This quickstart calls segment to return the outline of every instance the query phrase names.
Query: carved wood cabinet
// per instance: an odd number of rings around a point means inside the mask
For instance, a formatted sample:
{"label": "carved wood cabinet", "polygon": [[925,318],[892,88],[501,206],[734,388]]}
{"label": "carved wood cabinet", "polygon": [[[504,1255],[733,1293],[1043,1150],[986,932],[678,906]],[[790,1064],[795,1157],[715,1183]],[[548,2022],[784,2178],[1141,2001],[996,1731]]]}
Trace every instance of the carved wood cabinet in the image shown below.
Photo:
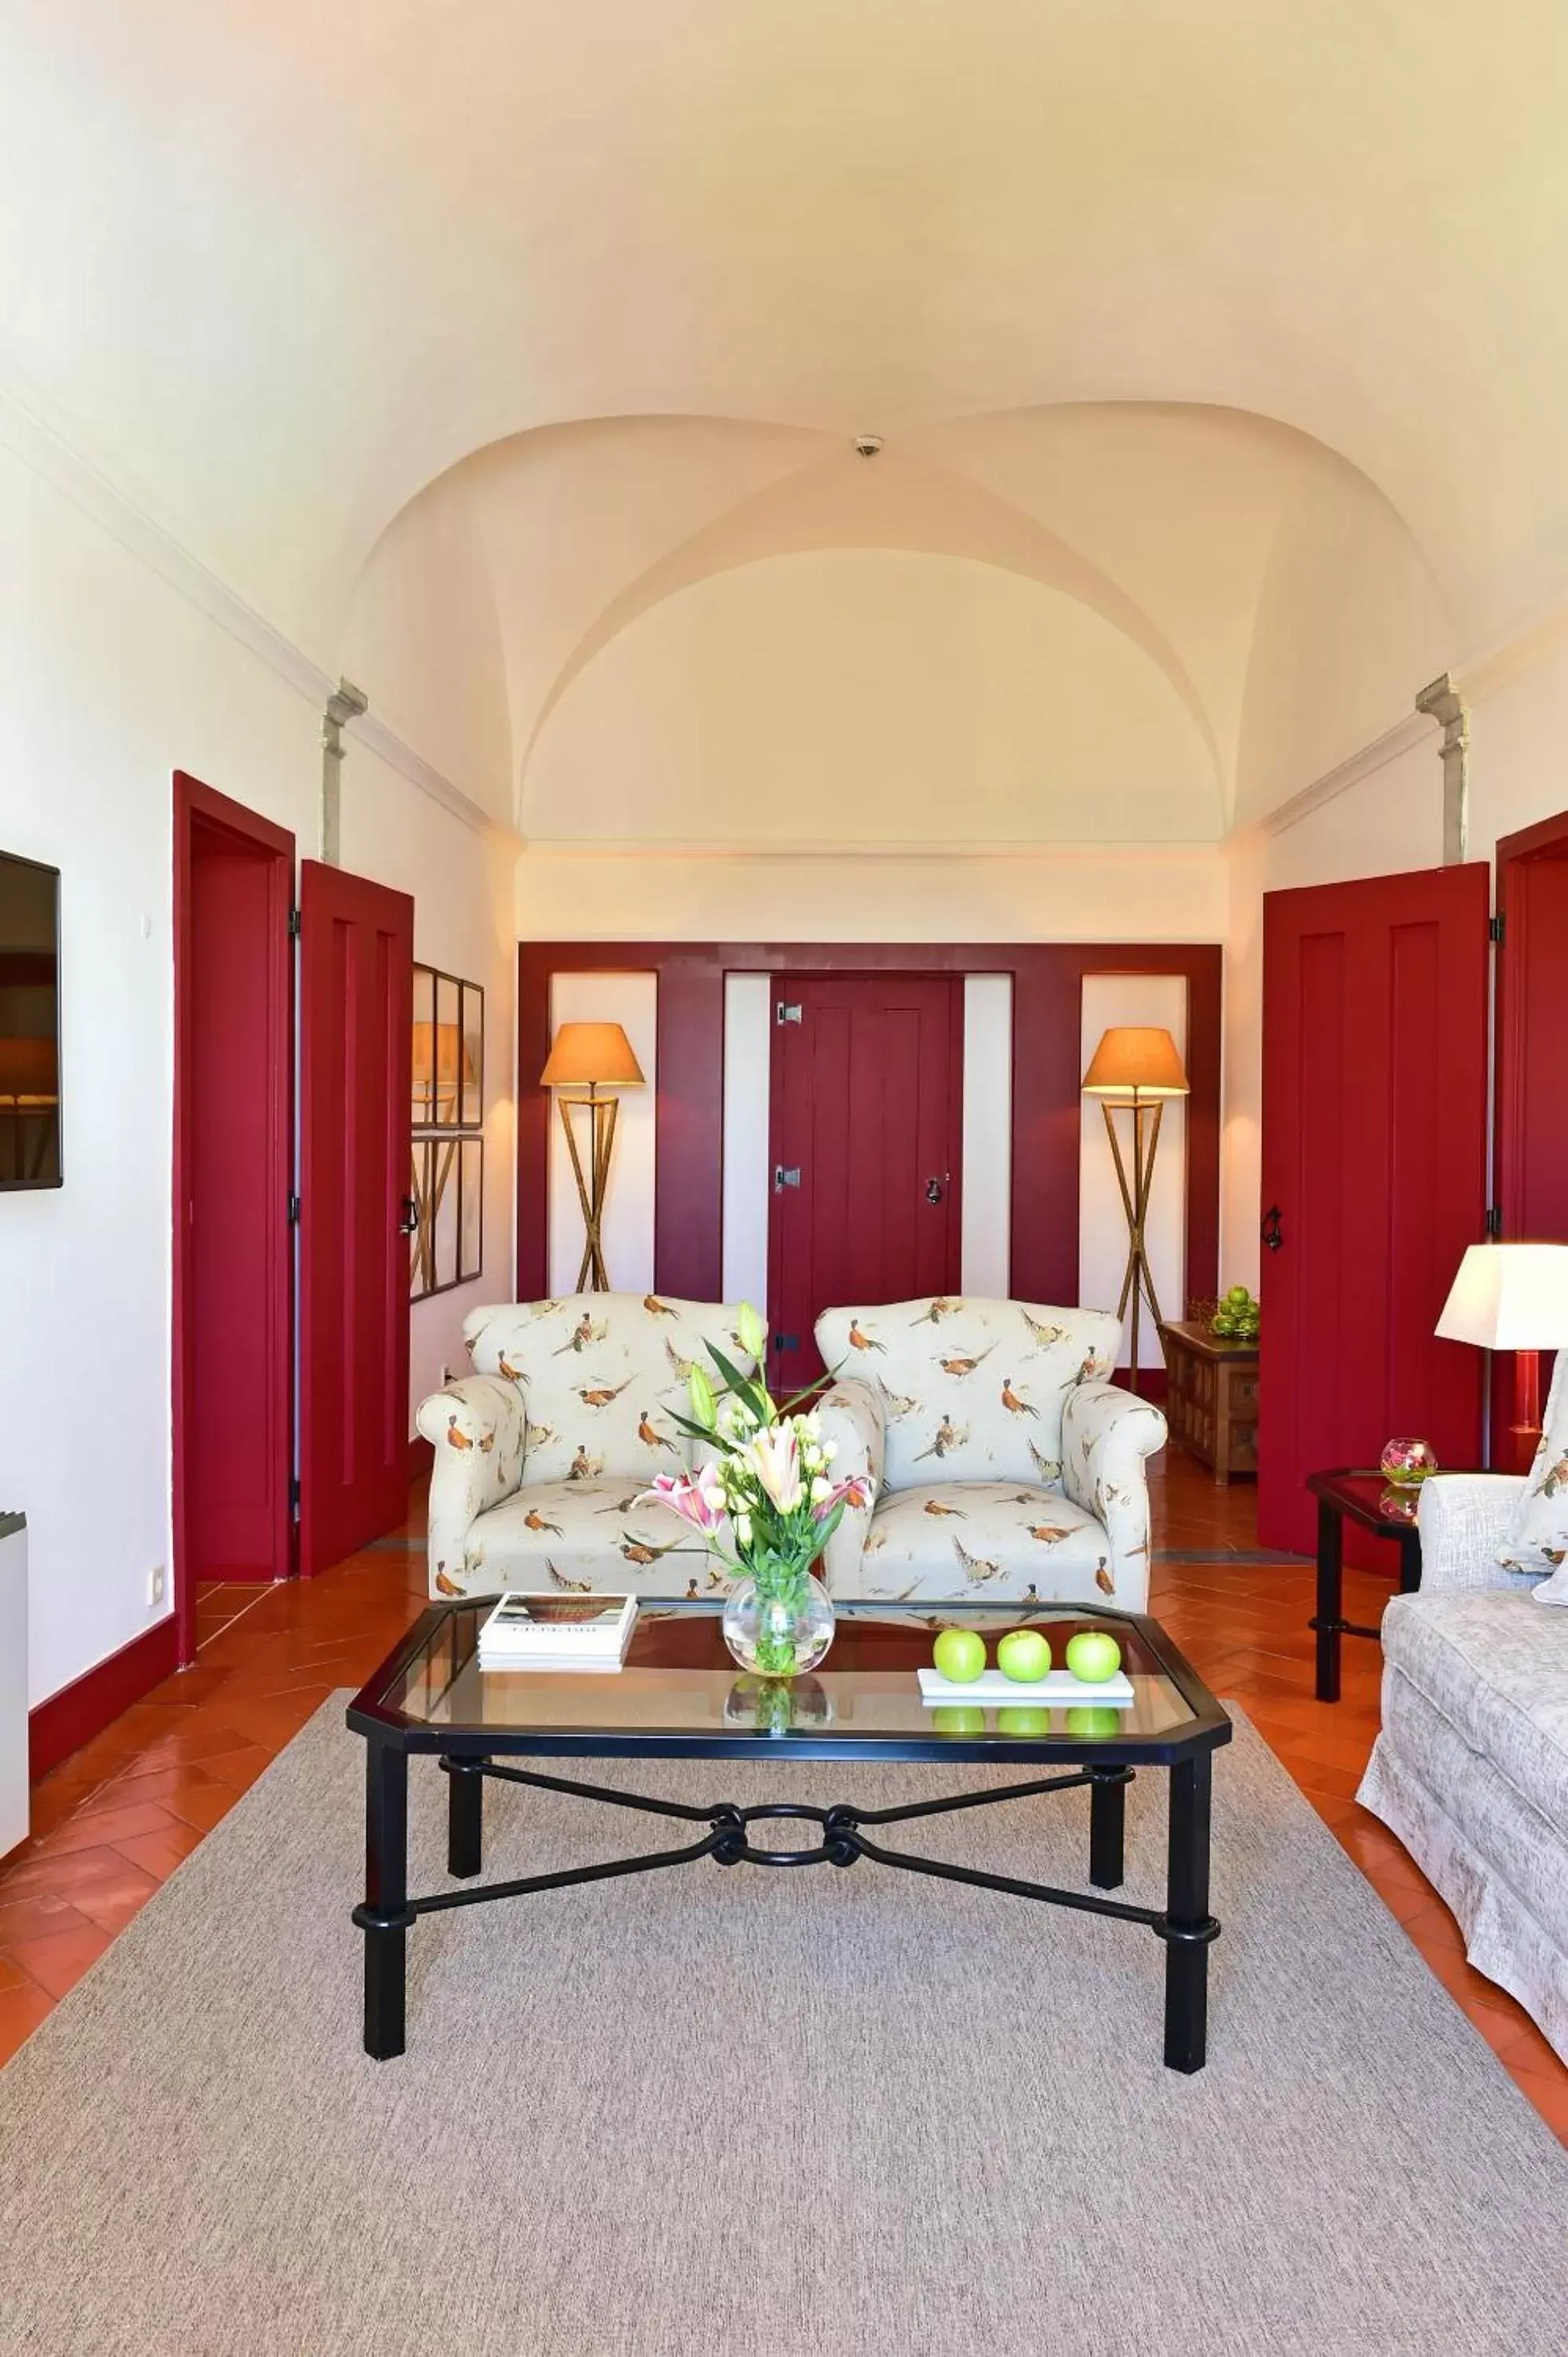
{"label": "carved wood cabinet", "polygon": [[1160,1328],[1168,1374],[1167,1418],[1174,1440],[1212,1468],[1217,1484],[1226,1484],[1234,1474],[1257,1473],[1258,1352],[1256,1345],[1215,1338],[1205,1324],[1177,1321]]}

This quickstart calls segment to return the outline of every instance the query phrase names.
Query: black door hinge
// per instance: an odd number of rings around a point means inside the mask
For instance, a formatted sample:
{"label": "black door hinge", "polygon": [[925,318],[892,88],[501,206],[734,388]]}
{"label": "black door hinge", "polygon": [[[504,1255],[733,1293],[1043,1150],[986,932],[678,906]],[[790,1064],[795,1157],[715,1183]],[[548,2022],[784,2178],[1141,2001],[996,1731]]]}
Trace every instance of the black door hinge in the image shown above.
{"label": "black door hinge", "polygon": [[1499,1206],[1495,1205],[1487,1207],[1485,1217],[1486,1234],[1492,1238],[1500,1238],[1502,1233],[1502,1213]]}
{"label": "black door hinge", "polygon": [[1503,912],[1498,912],[1490,918],[1488,927],[1488,937],[1493,943],[1502,943],[1505,934],[1505,921]]}
{"label": "black door hinge", "polygon": [[799,1336],[777,1332],[773,1338],[773,1347],[776,1352],[781,1354],[787,1351],[796,1351],[800,1347]]}
{"label": "black door hinge", "polygon": [[301,1196],[297,1193],[290,1193],[287,1201],[287,1215],[289,1224],[296,1226],[300,1223],[302,1209]]}
{"label": "black door hinge", "polygon": [[799,1003],[788,1003],[781,1001],[776,1003],[776,1028],[790,1023],[800,1025],[803,1020],[802,1004]]}
{"label": "black door hinge", "polygon": [[297,905],[290,908],[288,921],[288,933],[290,938],[297,940],[301,937],[302,928],[301,911]]}
{"label": "black door hinge", "polygon": [[301,1482],[298,1476],[293,1476],[289,1485],[289,1499],[291,1510],[295,1520],[299,1518],[301,1503]]}

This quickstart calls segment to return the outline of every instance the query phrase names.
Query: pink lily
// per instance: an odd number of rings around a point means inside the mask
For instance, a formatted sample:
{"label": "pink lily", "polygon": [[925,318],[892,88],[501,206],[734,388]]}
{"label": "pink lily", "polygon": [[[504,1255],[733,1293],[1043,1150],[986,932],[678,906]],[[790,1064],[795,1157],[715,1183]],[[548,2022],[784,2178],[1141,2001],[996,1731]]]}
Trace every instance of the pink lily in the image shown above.
{"label": "pink lily", "polygon": [[695,1476],[660,1475],[635,1501],[636,1505],[661,1504],[706,1534],[717,1530],[725,1518],[725,1507],[724,1490],[715,1468],[707,1465]]}
{"label": "pink lily", "polygon": [[818,1523],[824,1521],[841,1505],[856,1510],[863,1508],[868,1502],[869,1486],[865,1477],[854,1476],[835,1483],[813,1509],[813,1520]]}
{"label": "pink lily", "polygon": [[769,1426],[757,1432],[740,1454],[780,1514],[791,1513],[800,1503],[803,1493],[798,1437],[789,1425]]}

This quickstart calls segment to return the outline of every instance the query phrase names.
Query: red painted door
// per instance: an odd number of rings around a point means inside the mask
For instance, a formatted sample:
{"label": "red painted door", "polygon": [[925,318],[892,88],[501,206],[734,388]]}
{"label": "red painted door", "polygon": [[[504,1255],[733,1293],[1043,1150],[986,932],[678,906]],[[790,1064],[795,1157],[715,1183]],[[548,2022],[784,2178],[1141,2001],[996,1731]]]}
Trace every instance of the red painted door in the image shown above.
{"label": "red painted door", "polygon": [[408,1245],[402,1221],[408,1189],[413,902],[408,896],[308,860],[301,871],[299,1351],[300,1568],[307,1574],[323,1569],[396,1523],[405,1512],[409,1423]]}
{"label": "red painted door", "polygon": [[292,834],[179,771],[173,784],[175,1060],[172,1320],[174,1592],[181,1663],[196,1659],[198,1589],[204,1582],[283,1580],[293,1569],[293,1266],[287,1208],[293,1168],[293,952],[288,932],[295,850]]}
{"label": "red painted door", "polygon": [[1424,1437],[1449,1465],[1479,1463],[1482,1365],[1473,1348],[1434,1340],[1433,1329],[1465,1248],[1485,1232],[1489,871],[1479,864],[1264,896],[1262,1191],[1265,1249],[1262,1257],[1258,1526],[1262,1544],[1310,1553],[1316,1542],[1316,1506],[1303,1485],[1310,1469],[1376,1464],[1383,1441],[1396,1434]]}
{"label": "red painted door", "polygon": [[[1505,1240],[1568,1243],[1568,1093],[1562,1085],[1561,1034],[1568,999],[1568,812],[1498,844],[1498,901],[1502,931],[1498,973],[1495,1142],[1496,1193]],[[1514,1389],[1516,1361],[1506,1357],[1493,1362],[1493,1463],[1508,1470],[1526,1443],[1511,1428],[1526,1420]],[[1540,1362],[1542,1391],[1552,1376],[1549,1353]]]}
{"label": "red painted door", "polygon": [[775,984],[771,1101],[769,1275],[775,1383],[792,1390],[822,1371],[811,1334],[815,1318],[830,1306],[897,1300],[960,1288],[963,985],[961,977],[805,977]]}

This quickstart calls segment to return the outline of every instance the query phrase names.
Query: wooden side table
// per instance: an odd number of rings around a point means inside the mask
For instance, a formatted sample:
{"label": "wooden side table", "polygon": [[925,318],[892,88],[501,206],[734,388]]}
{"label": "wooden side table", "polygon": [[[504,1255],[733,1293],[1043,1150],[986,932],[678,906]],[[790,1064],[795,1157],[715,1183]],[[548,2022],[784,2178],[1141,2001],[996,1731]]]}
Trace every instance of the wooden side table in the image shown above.
{"label": "wooden side table", "polygon": [[1216,1484],[1226,1485],[1233,1475],[1257,1473],[1258,1358],[1257,1344],[1216,1338],[1204,1324],[1190,1321],[1164,1324],[1159,1329],[1168,1375],[1167,1417],[1174,1439],[1213,1469]]}
{"label": "wooden side table", "polygon": [[1376,1535],[1394,1542],[1399,1546],[1399,1591],[1405,1594],[1420,1587],[1422,1562],[1419,1536],[1414,1517],[1420,1490],[1395,1491],[1381,1471],[1342,1469],[1308,1474],[1307,1488],[1318,1500],[1316,1614],[1309,1622],[1316,1636],[1316,1694],[1319,1701],[1337,1703],[1340,1698],[1342,1635],[1380,1640],[1380,1630],[1343,1620],[1343,1523],[1347,1516]]}

